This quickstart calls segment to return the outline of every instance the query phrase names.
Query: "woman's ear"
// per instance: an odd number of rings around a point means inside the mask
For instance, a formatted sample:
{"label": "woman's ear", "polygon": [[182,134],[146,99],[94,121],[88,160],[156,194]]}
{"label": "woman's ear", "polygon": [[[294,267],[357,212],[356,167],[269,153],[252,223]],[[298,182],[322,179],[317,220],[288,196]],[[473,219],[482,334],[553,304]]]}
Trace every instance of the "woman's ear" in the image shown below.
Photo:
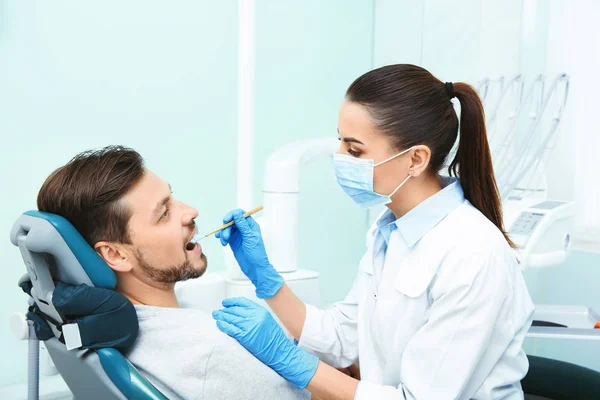
{"label": "woman's ear", "polygon": [[427,170],[431,157],[431,151],[429,147],[424,145],[418,145],[413,148],[409,153],[411,158],[411,163],[409,171],[409,174],[413,176],[413,177],[417,177],[421,174]]}
{"label": "woman's ear", "polygon": [[121,272],[128,272],[133,268],[131,256],[125,247],[118,243],[101,241],[94,244],[94,249],[114,271]]}

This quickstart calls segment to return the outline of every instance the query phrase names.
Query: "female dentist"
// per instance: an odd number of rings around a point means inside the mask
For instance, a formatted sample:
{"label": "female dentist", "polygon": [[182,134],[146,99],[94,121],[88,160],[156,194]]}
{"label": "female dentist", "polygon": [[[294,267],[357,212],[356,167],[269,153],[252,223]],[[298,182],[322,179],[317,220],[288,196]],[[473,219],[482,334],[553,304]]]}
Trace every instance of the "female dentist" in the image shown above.
{"label": "female dentist", "polygon": [[[510,241],[503,229],[501,206],[486,135],[483,107],[475,90],[465,83],[443,83],[423,68],[411,65],[392,65],[370,71],[351,83],[340,110],[338,128],[341,144],[333,162],[339,185],[359,206],[367,207],[386,203],[387,209],[367,233],[367,250],[359,265],[357,276],[345,300],[324,311],[300,302],[268,260],[258,224],[251,218],[244,219],[242,210],[231,211],[223,220],[236,223],[219,234],[222,245],[229,244],[241,268],[256,287],[256,295],[265,301],[298,342],[292,343],[266,309],[245,298],[225,299],[222,310],[212,313],[220,329],[236,339],[254,355],[300,389],[307,388],[315,397],[331,399],[523,399],[520,382],[529,368],[522,344],[532,320],[533,307]],[[457,139],[459,122],[451,100],[455,96],[461,105],[459,148],[449,169],[457,178],[443,178],[438,174]],[[360,361],[361,381],[335,370]]]}

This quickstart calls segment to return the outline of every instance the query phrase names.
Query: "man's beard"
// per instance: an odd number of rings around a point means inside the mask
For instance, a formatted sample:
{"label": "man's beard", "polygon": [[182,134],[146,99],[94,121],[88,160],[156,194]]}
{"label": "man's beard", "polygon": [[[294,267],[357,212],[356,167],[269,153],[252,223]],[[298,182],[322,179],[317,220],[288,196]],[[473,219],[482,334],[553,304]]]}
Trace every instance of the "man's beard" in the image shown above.
{"label": "man's beard", "polygon": [[153,281],[163,283],[174,283],[185,280],[197,278],[203,275],[207,267],[207,259],[205,255],[201,253],[201,258],[204,262],[204,268],[195,268],[189,260],[187,259],[181,264],[162,269],[157,268],[145,260],[138,248],[137,252],[137,256],[140,267],[145,275]]}

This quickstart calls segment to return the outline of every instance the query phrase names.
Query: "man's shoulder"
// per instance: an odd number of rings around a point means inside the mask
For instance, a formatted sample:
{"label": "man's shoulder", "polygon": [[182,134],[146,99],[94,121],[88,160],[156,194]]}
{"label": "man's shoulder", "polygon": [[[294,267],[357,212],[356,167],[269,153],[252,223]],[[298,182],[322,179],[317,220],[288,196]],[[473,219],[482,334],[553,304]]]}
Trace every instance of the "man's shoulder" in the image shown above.
{"label": "man's shoulder", "polygon": [[202,310],[189,308],[174,308],[139,305],[135,305],[136,311],[140,324],[154,323],[169,324],[167,325],[179,324],[183,321],[197,321],[200,323],[207,323],[213,320],[212,316],[208,313]]}
{"label": "man's shoulder", "polygon": [[142,321],[160,319],[167,319],[177,321],[184,319],[193,319],[208,320],[213,319],[209,313],[199,309],[189,308],[180,308],[162,307],[142,305],[135,305],[136,312],[139,320]]}

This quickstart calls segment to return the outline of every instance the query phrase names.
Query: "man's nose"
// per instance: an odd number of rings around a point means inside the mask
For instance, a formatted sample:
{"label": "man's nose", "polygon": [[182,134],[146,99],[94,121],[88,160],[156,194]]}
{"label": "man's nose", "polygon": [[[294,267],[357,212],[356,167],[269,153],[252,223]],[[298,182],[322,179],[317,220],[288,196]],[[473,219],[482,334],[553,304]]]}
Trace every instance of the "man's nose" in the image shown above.
{"label": "man's nose", "polygon": [[199,213],[196,209],[192,207],[185,204],[184,203],[184,207],[183,220],[182,221],[184,225],[188,225],[192,223],[194,219],[198,217]]}

